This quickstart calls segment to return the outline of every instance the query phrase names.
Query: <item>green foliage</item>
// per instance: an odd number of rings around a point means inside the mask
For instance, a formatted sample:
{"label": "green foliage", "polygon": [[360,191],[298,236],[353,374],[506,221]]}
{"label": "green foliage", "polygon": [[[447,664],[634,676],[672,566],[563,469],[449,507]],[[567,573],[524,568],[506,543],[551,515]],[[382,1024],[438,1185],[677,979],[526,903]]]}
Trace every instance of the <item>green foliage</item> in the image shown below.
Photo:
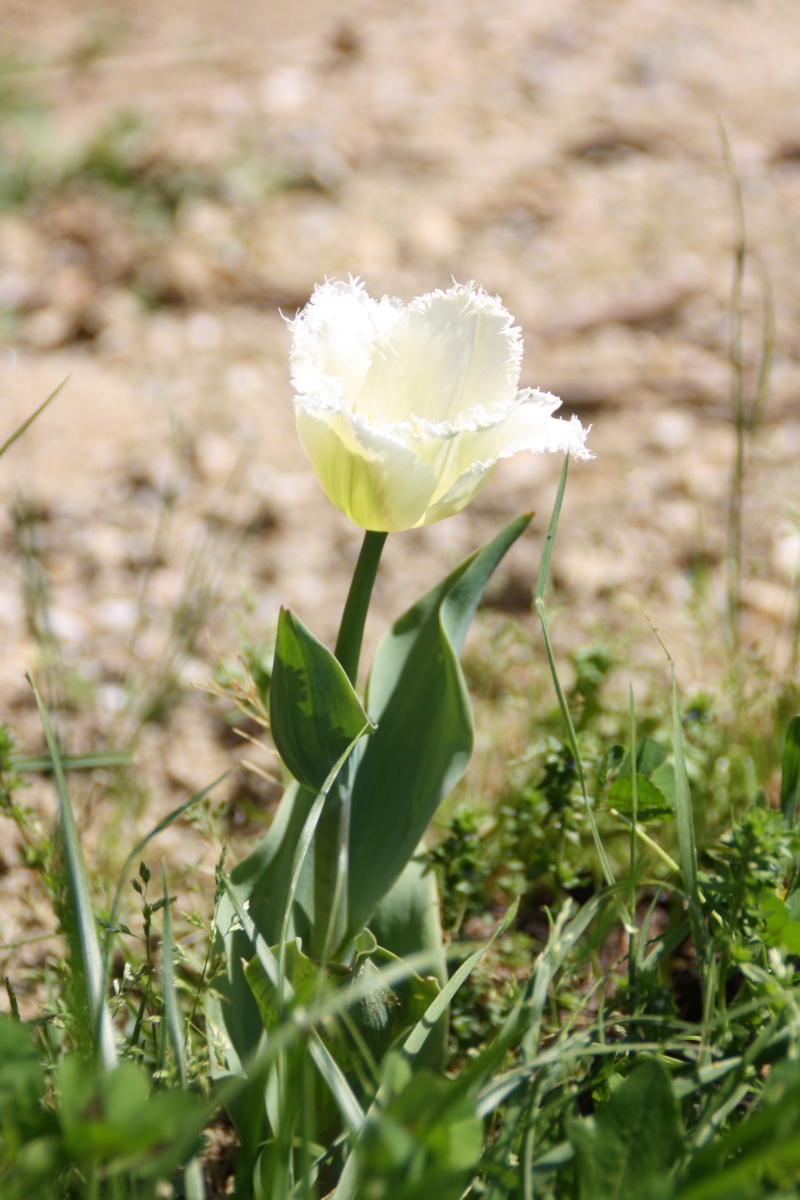
{"label": "green foliage", "polygon": [[596,1117],[574,1123],[570,1128],[570,1137],[576,1150],[577,1200],[593,1200],[600,1195],[606,1200],[655,1200],[670,1193],[669,1178],[679,1161],[683,1147],[683,1135],[675,1097],[668,1072],[657,1060],[650,1060],[613,1088],[606,1103],[601,1106]]}
{"label": "green foliage", "polygon": [[483,1138],[481,1125],[472,1106],[456,1085],[427,1071],[414,1074],[403,1059],[390,1055],[385,1061],[382,1074],[380,1115],[375,1114],[366,1122],[363,1137],[359,1140],[357,1153],[361,1183],[358,1194],[370,1200],[424,1200],[432,1195],[448,1200],[458,1200],[481,1156]]}
{"label": "green foliage", "polygon": [[279,620],[270,692],[270,726],[275,745],[288,769],[301,784],[314,792],[321,790],[329,773],[350,745],[369,728],[370,722],[343,668],[331,652],[311,634],[293,613],[283,608]]}
{"label": "green foliage", "polygon": [[[288,612],[280,618],[275,656],[253,655],[243,677],[222,680],[224,693],[267,728],[294,777],[266,839],[227,877],[224,853],[217,867],[212,913],[187,918],[206,941],[197,960],[169,891],[141,855],[153,837],[205,798],[209,787],[168,814],[129,853],[101,935],[67,783],[66,770],[99,762],[62,756],[38,693],[50,760],[19,759],[8,727],[0,726],[0,813],[16,822],[27,863],[37,866],[70,941],[66,955],[41,975],[48,993],[36,1020],[22,1024],[12,979],[6,982],[13,1017],[0,1017],[0,1194],[10,1200],[110,1200],[218,1197],[202,1164],[203,1134],[225,1105],[236,1123],[235,1195],[273,1200],[411,1200],[471,1196],[492,1200],[739,1200],[800,1195],[800,973],[800,835],[796,827],[800,728],[790,687],[724,707],[703,695],[681,705],[674,684],[636,712],[617,712],[606,685],[616,656],[598,646],[574,655],[575,683],[566,689],[559,678],[543,600],[556,523],[551,524],[536,598],[559,710],[532,713],[529,740],[507,771],[499,798],[468,792],[440,824],[430,852],[419,842],[473,749],[472,713],[458,653],[484,585],[527,521],[521,519],[466,561],[396,622],[378,649],[363,706],[354,688],[363,616],[345,631],[347,669]],[[19,799],[20,771],[35,769],[53,774],[61,824],[55,839],[40,830]],[[94,168],[106,186],[130,186],[111,153],[96,151]],[[119,910],[123,892],[140,907],[141,924]],[[451,961],[445,971],[436,881]]]}
{"label": "green foliage", "polygon": [[152,1094],[149,1074],[128,1061],[107,1070],[92,1071],[77,1054],[60,1060],[50,1087],[29,1030],[20,1023],[0,1015],[0,1189],[7,1200],[28,1200],[33,1194],[46,1200],[61,1200],[65,1197],[122,1195],[114,1181],[121,1177],[126,1181],[124,1195],[156,1199],[158,1180],[169,1176],[199,1148],[209,1109],[203,1102],[183,1091],[173,1090]]}

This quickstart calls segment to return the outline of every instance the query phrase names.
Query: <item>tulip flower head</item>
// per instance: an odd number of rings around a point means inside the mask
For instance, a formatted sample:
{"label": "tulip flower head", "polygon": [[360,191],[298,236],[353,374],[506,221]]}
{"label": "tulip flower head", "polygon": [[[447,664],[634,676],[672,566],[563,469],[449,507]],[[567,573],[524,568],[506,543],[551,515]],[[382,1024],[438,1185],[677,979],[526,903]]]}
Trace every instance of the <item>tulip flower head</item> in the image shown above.
{"label": "tulip flower head", "polygon": [[522,334],[498,299],[469,284],[423,295],[406,305],[392,298],[371,299],[358,279],[319,285],[307,305],[291,324],[293,343],[290,360],[299,438],[329,499],[359,526],[374,531],[397,531],[432,523],[462,510],[485,485],[499,460],[523,452],[563,451],[582,459],[592,457],[585,446],[586,432],[574,416],[570,422],[552,416],[561,403],[554,395],[530,389],[518,390],[522,353]]}

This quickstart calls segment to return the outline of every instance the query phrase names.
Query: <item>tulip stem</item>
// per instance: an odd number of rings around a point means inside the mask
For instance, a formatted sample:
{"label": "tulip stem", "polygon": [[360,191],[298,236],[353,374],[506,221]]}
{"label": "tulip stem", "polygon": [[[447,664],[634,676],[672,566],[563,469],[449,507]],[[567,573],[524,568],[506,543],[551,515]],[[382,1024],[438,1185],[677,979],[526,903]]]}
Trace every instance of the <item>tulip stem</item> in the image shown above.
{"label": "tulip stem", "polygon": [[366,530],[344,609],[335,649],[335,655],[351,682],[355,686],[366,618],[380,559],[388,533]]}

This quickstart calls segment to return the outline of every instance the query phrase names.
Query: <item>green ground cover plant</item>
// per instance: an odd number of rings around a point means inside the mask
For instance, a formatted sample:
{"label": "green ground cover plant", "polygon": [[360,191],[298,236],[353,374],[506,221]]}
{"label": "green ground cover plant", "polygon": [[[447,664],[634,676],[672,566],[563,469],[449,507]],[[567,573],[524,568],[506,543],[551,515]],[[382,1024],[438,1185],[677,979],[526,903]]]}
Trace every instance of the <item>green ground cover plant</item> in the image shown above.
{"label": "green ground cover plant", "polygon": [[[63,752],[35,678],[29,678],[47,746],[46,761],[21,758],[6,725],[0,733],[0,810],[18,829],[25,860],[37,869],[67,942],[66,958],[46,969],[40,1015],[21,1020],[13,978],[7,980],[10,1013],[0,1019],[0,1191],[7,1197],[321,1197],[402,1200],[427,1197],[682,1200],[800,1196],[800,1020],[797,961],[800,950],[800,723],[797,688],[773,682],[768,699],[718,709],[712,696],[681,697],[666,647],[662,685],[643,707],[608,699],[611,676],[625,668],[605,646],[575,654],[570,684],[558,666],[548,619],[548,583],[567,478],[566,459],[532,599],[542,636],[530,665],[532,705],[529,743],[493,804],[459,786],[474,747],[474,721],[461,650],[487,582],[531,518],[516,518],[435,585],[384,633],[364,687],[358,671],[364,623],[386,533],[451,516],[471,500],[499,458],[521,450],[561,450],[583,458],[585,431],[553,417],[553,398],[516,390],[521,343],[500,303],[464,287],[420,298],[407,308],[372,300],[352,281],[321,290],[295,324],[294,376],[301,439],[329,497],[366,532],[334,650],[325,647],[290,609],[280,611],[273,655],[245,654],[241,672],[221,670],[215,687],[264,727],[281,760],[285,790],[270,828],[232,870],[223,851],[205,913],[193,921],[205,942],[183,938],[156,838],[167,826],[202,808],[217,781],[179,806],[131,847],[117,882],[90,878],[69,793],[71,772],[130,761],[124,752],[75,761]],[[49,770],[59,803],[57,830],[43,834],[25,808],[20,782],[30,770]],[[234,1150],[222,1173],[214,1136],[224,1129]],[[141,913],[134,931],[125,898],[134,894]],[[479,649],[467,671],[480,674]]]}

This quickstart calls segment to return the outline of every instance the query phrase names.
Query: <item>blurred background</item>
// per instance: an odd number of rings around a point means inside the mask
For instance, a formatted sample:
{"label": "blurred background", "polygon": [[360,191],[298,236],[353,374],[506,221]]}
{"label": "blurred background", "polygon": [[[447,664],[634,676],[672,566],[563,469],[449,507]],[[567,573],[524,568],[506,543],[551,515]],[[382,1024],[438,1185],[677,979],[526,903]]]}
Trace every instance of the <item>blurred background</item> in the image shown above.
{"label": "blurred background", "polygon": [[[361,275],[371,293],[404,298],[468,279],[501,296],[526,339],[522,384],[554,391],[588,425],[595,461],[572,468],[553,567],[554,637],[560,654],[598,641],[623,647],[627,673],[665,663],[646,616],[659,626],[685,688],[711,685],[730,665],[725,617],[725,564],[735,445],[736,353],[731,359],[731,296],[739,234],[734,198],[738,181],[747,232],[741,295],[741,378],[745,409],[762,418],[747,443],[743,512],[741,643],[755,664],[785,672],[796,666],[800,499],[800,8],[794,0],[359,0],[344,6],[320,0],[171,0],[93,4],[83,0],[2,0],[0,7],[0,441],[69,375],[58,399],[0,463],[0,693],[6,715],[29,750],[42,741],[23,671],[38,670],[70,751],[139,740],[145,776],[162,803],[203,786],[240,751],[209,697],[187,691],[243,646],[266,655],[279,603],[291,604],[320,637],[332,639],[361,538],[324,498],[294,436],[286,323],[323,278]],[[504,463],[471,509],[440,525],[389,539],[369,637],[510,516],[534,507],[538,518],[497,579],[483,628],[487,646],[510,614],[524,626],[561,463],[547,455]],[[761,415],[759,371],[772,358],[769,392]],[[723,126],[736,172],[725,166]]]}

